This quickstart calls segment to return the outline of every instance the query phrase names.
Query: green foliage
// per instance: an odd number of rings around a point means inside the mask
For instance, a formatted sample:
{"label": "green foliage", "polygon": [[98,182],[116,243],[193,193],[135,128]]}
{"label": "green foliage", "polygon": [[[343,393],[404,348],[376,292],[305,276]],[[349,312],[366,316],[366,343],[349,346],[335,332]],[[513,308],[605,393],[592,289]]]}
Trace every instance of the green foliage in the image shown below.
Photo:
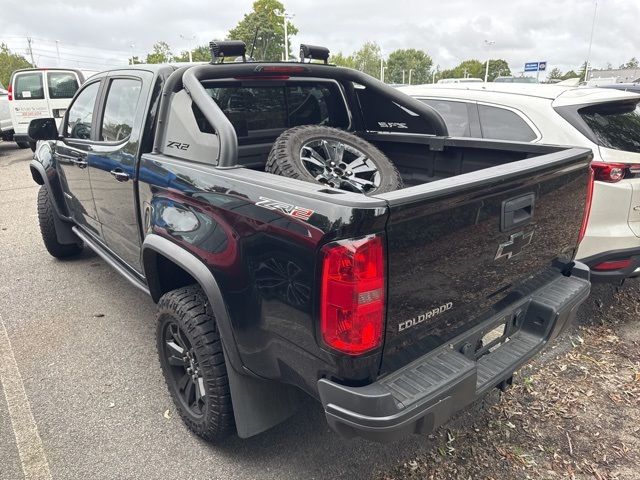
{"label": "green foliage", "polygon": [[8,87],[10,75],[15,70],[23,68],[28,68],[32,66],[25,58],[20,55],[11,52],[6,44],[0,42],[0,83],[6,87]]}
{"label": "green foliage", "polygon": [[[439,78],[475,78],[484,79],[485,76],[486,62],[481,62],[475,59],[470,59],[462,62],[457,66],[452,69],[442,71],[438,77]],[[489,64],[488,81],[492,81],[499,76],[511,76],[511,71],[507,62],[502,59],[490,59]]]}
{"label": "green foliage", "polygon": [[640,68],[640,62],[636,57],[632,57],[627,63],[621,64],[619,68],[622,69],[633,69]]}
{"label": "green foliage", "polygon": [[355,68],[355,61],[352,55],[346,56],[341,53],[343,52],[339,52],[336,54],[332,54],[329,59],[329,63],[334,64],[338,66],[350,68]]}
{"label": "green foliage", "polygon": [[153,45],[153,51],[147,55],[146,59],[146,63],[150,64],[154,64],[167,63],[172,61],[173,57],[172,53],[168,44],[164,41],[160,41]]}
{"label": "green foliage", "polygon": [[128,64],[133,64],[133,65],[145,63],[137,56],[133,56],[128,59]]}
{"label": "green foliage", "polygon": [[382,57],[380,48],[376,42],[366,42],[360,49],[353,54],[354,69],[355,68],[380,80],[380,66]]}
{"label": "green foliage", "polygon": [[412,49],[399,49],[392,52],[389,56],[387,63],[388,68],[384,78],[387,83],[401,83],[403,79],[402,71],[405,71],[405,83],[409,83],[409,73],[411,69],[411,84],[423,84],[428,82],[430,78],[430,71],[433,63],[431,57],[422,50]]}
{"label": "green foliage", "polygon": [[[284,5],[277,0],[255,0],[252,12],[245,14],[243,19],[228,33],[228,38],[235,40],[243,40],[247,45],[247,53],[250,53],[256,32],[258,28],[258,36],[253,57],[258,60],[273,61],[281,60],[284,49],[284,19],[275,12],[285,12]],[[291,22],[287,22],[287,27],[289,39],[290,57],[291,55],[291,37],[297,34],[298,30]]]}
{"label": "green foliage", "polygon": [[[211,56],[210,52],[209,45],[201,45],[192,50],[192,56],[193,62],[211,62]],[[173,57],[173,61],[178,62],[189,62],[189,51],[183,51],[178,55]]]}
{"label": "green foliage", "polygon": [[547,82],[555,80],[561,80],[563,79],[563,75],[561,70],[558,67],[554,68],[548,73],[547,78]]}
{"label": "green foliage", "polygon": [[573,70],[570,70],[563,75],[562,74],[561,80],[565,80],[579,77],[582,78],[579,73],[578,73]]}

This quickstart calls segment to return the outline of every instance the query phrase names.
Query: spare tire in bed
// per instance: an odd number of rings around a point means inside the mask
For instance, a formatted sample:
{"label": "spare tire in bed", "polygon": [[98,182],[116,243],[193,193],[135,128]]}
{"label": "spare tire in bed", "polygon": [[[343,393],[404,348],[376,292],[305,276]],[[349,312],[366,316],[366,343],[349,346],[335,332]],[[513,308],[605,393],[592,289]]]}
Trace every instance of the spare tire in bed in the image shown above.
{"label": "spare tire in bed", "polygon": [[388,158],[377,148],[359,137],[339,129],[321,126],[299,126],[285,131],[278,137],[271,150],[265,169],[269,173],[321,184],[340,189],[370,195],[394,191],[401,188],[403,184],[400,174]]}

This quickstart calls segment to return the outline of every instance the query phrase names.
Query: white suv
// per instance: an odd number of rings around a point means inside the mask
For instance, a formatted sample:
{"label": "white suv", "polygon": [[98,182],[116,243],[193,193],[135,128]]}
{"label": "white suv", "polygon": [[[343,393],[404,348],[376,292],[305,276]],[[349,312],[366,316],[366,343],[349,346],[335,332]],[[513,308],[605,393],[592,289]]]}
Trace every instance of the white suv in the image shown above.
{"label": "white suv", "polygon": [[640,273],[640,95],[610,89],[523,84],[483,83],[484,84],[427,85],[406,87],[399,90],[423,101],[434,108],[443,116],[451,136],[534,142],[549,144],[572,145],[591,148],[594,154],[593,168],[594,176],[591,211],[584,238],[579,247],[577,258],[591,267],[593,279],[618,282]]}

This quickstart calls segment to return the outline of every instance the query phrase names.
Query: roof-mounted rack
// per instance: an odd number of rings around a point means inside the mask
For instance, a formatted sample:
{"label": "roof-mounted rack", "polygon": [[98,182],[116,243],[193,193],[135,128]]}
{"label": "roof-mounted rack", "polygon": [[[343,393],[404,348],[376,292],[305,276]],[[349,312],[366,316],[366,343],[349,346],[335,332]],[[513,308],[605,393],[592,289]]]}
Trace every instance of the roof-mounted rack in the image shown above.
{"label": "roof-mounted rack", "polygon": [[219,41],[212,40],[209,45],[212,58],[211,64],[224,63],[224,59],[227,57],[241,57],[243,62],[247,62],[246,55],[246,44],[242,41],[235,40]]}
{"label": "roof-mounted rack", "polygon": [[300,61],[304,63],[304,59],[314,60],[323,60],[324,64],[328,64],[328,61],[330,53],[329,49],[325,47],[305,44],[300,44]]}

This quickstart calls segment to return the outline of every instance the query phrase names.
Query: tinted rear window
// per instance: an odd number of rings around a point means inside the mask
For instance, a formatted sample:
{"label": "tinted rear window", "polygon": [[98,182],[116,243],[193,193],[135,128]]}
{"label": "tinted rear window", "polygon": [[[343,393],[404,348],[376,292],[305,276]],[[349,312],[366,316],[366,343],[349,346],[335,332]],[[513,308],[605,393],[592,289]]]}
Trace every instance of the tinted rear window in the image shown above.
{"label": "tinted rear window", "polygon": [[518,115],[512,111],[502,108],[483,105],[478,105],[479,114],[483,138],[502,140],[530,142],[536,139],[537,135],[527,123]]}
{"label": "tinted rear window", "polygon": [[323,85],[304,83],[288,83],[284,85],[245,86],[235,85],[207,86],[207,91],[229,119],[240,137],[246,137],[264,130],[284,129],[307,124],[332,126],[342,128],[348,127],[349,120],[341,93],[336,85],[329,84]]}
{"label": "tinted rear window", "polygon": [[44,93],[42,76],[42,72],[34,72],[32,73],[25,73],[17,74],[14,80],[14,98],[17,100],[33,100],[44,99]]}
{"label": "tinted rear window", "polygon": [[77,79],[74,73],[70,72],[47,72],[47,79],[49,95],[49,98],[54,99],[69,99],[73,97],[79,87]]}
{"label": "tinted rear window", "polygon": [[471,137],[470,122],[467,103],[463,102],[434,99],[419,99],[424,103],[435,109],[443,118],[446,124],[450,136],[459,137]]}
{"label": "tinted rear window", "polygon": [[640,152],[640,104],[635,102],[615,103],[592,106],[580,109],[579,113],[596,137],[599,145],[609,148],[633,152]]}

